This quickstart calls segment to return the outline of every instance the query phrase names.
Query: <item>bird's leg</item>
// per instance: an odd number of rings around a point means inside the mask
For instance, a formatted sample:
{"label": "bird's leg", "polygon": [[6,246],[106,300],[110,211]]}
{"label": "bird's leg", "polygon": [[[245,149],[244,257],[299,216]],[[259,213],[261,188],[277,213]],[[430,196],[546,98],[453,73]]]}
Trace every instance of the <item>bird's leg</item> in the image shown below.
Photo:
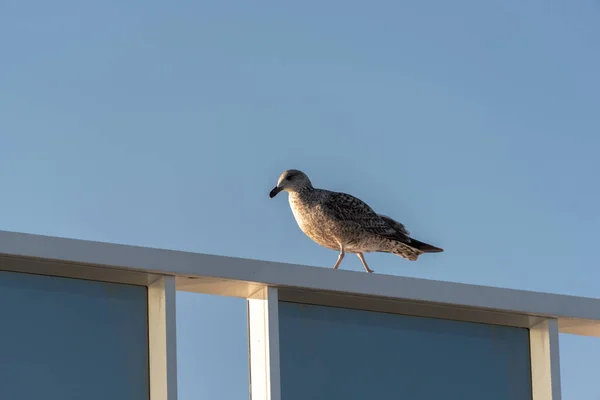
{"label": "bird's leg", "polygon": [[341,262],[345,255],[343,246],[340,247],[340,252],[338,256],[338,258],[333,268],[337,270]]}
{"label": "bird's leg", "polygon": [[357,255],[361,261],[367,273],[372,273],[375,271],[371,269],[370,269],[367,264],[365,259],[362,253],[357,253]]}

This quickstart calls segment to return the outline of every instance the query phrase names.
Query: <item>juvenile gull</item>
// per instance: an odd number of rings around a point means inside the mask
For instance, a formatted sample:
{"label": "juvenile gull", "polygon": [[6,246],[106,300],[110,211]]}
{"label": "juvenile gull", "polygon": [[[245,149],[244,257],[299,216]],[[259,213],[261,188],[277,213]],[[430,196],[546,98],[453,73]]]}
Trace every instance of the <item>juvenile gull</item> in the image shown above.
{"label": "juvenile gull", "polygon": [[443,249],[430,245],[410,237],[404,225],[387,216],[377,213],[363,201],[348,194],[315,188],[306,174],[299,170],[291,169],[281,173],[276,187],[271,190],[269,197],[273,198],[282,191],[287,191],[292,212],[299,227],[308,237],[320,245],[330,249],[339,251],[339,256],[333,268],[338,268],[346,252],[357,254],[367,272],[374,272],[367,264],[363,254],[369,252],[378,252],[391,253],[412,261],[416,261],[421,254],[428,253],[442,252]]}

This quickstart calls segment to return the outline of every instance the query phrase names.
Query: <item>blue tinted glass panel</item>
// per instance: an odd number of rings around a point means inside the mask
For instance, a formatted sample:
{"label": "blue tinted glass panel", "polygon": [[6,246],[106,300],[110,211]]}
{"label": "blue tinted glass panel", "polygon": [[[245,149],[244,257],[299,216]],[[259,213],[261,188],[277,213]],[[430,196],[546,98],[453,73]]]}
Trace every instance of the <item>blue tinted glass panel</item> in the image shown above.
{"label": "blue tinted glass panel", "polygon": [[445,399],[468,400],[531,400],[531,388],[529,346],[529,333],[527,329],[380,313],[357,310],[279,302],[279,315],[282,398],[286,400],[375,399],[401,399],[436,400]]}
{"label": "blue tinted glass panel", "polygon": [[15,400],[27,399],[62,400],[147,400],[149,396],[147,320],[147,293],[145,287],[8,272],[0,271],[0,398]]}

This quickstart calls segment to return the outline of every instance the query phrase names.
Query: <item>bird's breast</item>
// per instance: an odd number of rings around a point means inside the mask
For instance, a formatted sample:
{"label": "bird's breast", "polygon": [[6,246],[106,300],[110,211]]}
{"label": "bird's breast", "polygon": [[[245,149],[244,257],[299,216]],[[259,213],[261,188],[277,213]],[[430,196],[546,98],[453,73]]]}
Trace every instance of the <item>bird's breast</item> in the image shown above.
{"label": "bird's breast", "polygon": [[300,229],[312,240],[325,247],[338,248],[339,246],[335,236],[331,230],[331,221],[328,220],[326,215],[322,210],[318,202],[312,202],[297,195],[291,194],[289,197],[290,206],[295,219]]}
{"label": "bird's breast", "polygon": [[289,198],[290,206],[295,219],[301,230],[307,233],[307,230],[311,230],[313,225],[314,225],[314,221],[317,217],[316,212],[318,211],[315,206],[306,201],[304,201],[295,195],[290,195]]}

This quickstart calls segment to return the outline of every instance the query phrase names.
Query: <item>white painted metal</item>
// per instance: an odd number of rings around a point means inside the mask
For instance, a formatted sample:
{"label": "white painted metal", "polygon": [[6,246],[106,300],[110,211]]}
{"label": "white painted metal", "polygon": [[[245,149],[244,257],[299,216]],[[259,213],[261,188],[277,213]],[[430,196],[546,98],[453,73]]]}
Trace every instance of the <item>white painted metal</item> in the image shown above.
{"label": "white painted metal", "polygon": [[176,347],[176,290],[174,276],[165,276],[159,278],[148,286],[148,311],[149,347],[150,400],[177,400],[177,370]]}
{"label": "white painted metal", "polygon": [[304,266],[220,256],[139,247],[0,231],[0,270],[4,262],[1,255],[10,259],[26,259],[29,265],[33,265],[34,260],[43,260],[74,265],[95,266],[106,269],[143,272],[176,276],[176,289],[203,293],[242,297],[246,298],[256,291],[269,286],[333,293],[348,296],[360,296],[419,303],[437,306],[453,307],[456,312],[466,309],[557,319],[560,332],[600,337],[600,299],[588,298],[438,281],[333,269]]}
{"label": "white painted metal", "polygon": [[548,319],[540,323],[530,329],[530,344],[532,379],[532,400],[561,400],[560,364],[559,351],[559,338],[558,321],[555,319]]}
{"label": "white painted metal", "polygon": [[40,260],[22,257],[0,256],[0,270],[54,276],[82,279],[95,280],[105,282],[128,284],[143,286],[147,286],[162,275],[148,273],[143,271],[123,269],[118,269],[92,266],[84,264],[61,261],[45,260]]}
{"label": "white painted metal", "polygon": [[281,400],[280,383],[279,350],[278,305],[277,288],[264,288],[247,299],[248,309],[249,355],[250,389],[250,400]]}

